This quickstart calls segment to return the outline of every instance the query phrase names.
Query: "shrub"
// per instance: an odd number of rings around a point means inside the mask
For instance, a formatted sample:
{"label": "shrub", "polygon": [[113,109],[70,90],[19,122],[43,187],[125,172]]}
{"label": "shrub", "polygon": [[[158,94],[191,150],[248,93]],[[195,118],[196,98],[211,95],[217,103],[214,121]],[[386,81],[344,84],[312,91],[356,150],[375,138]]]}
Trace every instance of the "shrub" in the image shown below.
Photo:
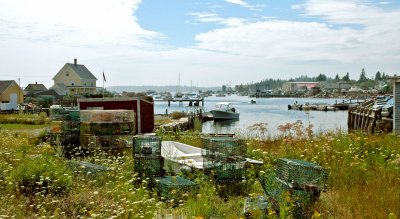
{"label": "shrub", "polygon": [[12,171],[10,175],[11,182],[13,182],[15,187],[16,192],[28,196],[37,194],[41,194],[45,195],[49,194],[56,195],[62,195],[68,193],[71,188],[72,184],[71,172],[68,170],[64,161],[55,157],[47,156],[43,155],[35,158],[27,157],[25,161],[23,162]]}
{"label": "shrub", "polygon": [[175,111],[177,112],[172,112],[171,115],[172,119],[178,120],[179,119],[186,116],[186,113],[184,112],[179,112]]}

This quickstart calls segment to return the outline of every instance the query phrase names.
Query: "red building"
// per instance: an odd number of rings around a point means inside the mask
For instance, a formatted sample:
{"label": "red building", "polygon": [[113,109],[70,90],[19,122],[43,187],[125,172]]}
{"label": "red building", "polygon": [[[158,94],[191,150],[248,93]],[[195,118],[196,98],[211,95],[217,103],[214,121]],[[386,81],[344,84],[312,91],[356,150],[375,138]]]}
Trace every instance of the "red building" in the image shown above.
{"label": "red building", "polygon": [[136,134],[149,133],[153,132],[154,128],[154,103],[144,98],[137,97],[135,98],[120,98],[116,99],[112,98],[96,98],[78,99],[78,108],[81,110],[116,110],[120,109],[129,110],[133,110],[135,113]]}

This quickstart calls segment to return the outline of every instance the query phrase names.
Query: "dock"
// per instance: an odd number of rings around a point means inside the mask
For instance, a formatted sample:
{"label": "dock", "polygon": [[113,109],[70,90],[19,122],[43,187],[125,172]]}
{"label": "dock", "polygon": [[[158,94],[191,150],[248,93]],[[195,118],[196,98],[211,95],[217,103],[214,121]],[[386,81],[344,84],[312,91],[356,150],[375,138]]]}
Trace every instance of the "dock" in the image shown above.
{"label": "dock", "polygon": [[348,110],[349,106],[359,105],[363,104],[367,102],[367,100],[351,99],[347,99],[349,100],[342,100],[341,102],[336,100],[336,103],[332,105],[339,110]]}
{"label": "dock", "polygon": [[393,119],[384,117],[381,116],[381,109],[373,109],[367,106],[351,106],[348,110],[348,122],[347,120],[348,127],[348,131],[351,132],[355,131],[359,131],[372,134],[375,133],[390,133],[393,128]]}
{"label": "dock", "polygon": [[171,98],[167,99],[154,99],[154,102],[168,102],[168,106],[172,105],[171,104],[171,102],[177,102],[181,105],[183,105],[184,102],[187,102],[188,104],[188,106],[200,106],[200,102],[202,107],[203,105],[204,107],[204,98],[189,98],[185,99],[181,98]]}
{"label": "dock", "polygon": [[349,99],[347,100],[337,101],[333,104],[321,103],[308,103],[308,102],[303,104],[297,103],[297,100],[294,104],[288,105],[288,109],[291,110],[303,110],[308,111],[306,110],[326,111],[349,110],[347,109],[352,106],[359,106],[368,103],[368,101],[366,100],[353,99]]}

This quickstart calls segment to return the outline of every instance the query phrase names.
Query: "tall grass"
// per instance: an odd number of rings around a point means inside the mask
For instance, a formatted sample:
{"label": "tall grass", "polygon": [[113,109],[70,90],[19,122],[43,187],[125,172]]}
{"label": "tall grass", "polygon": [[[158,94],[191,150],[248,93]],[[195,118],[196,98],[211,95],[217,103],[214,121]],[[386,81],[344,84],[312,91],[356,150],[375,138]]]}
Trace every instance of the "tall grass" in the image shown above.
{"label": "tall grass", "polygon": [[[314,162],[329,169],[329,186],[326,192],[323,192],[313,211],[313,217],[330,218],[395,218],[400,216],[400,144],[399,137],[395,135],[365,135],[360,133],[344,134],[339,132],[310,134],[302,124],[287,124],[281,127],[281,137],[271,138],[263,134],[266,129],[265,125],[258,125],[263,130],[248,129],[240,134],[248,139],[248,157],[265,161],[262,166],[250,166],[247,175],[247,190],[244,195],[230,193],[220,198],[221,188],[201,172],[185,173],[185,177],[200,184],[200,193],[194,197],[181,197],[176,207],[170,203],[158,198],[156,191],[148,186],[152,181],[148,178],[139,178],[133,171],[133,159],[131,150],[120,156],[99,152],[88,157],[76,159],[109,167],[108,171],[96,172],[80,167],[70,169],[64,160],[56,156],[55,150],[51,150],[56,145],[42,144],[37,145],[27,136],[0,131],[0,199],[0,216],[22,218],[28,217],[59,218],[153,218],[166,212],[172,212],[185,218],[243,218],[243,204],[246,195],[262,194],[262,189],[256,178],[260,172],[273,168],[276,160],[281,157],[295,158]],[[166,132],[162,130],[157,132],[166,140],[173,140],[201,147],[200,133],[195,131]],[[290,199],[281,215],[269,214],[270,218],[291,218]],[[49,190],[47,186],[66,187],[62,192]],[[32,190],[20,190],[21,186],[34,185]],[[46,189],[37,186],[47,184]]]}
{"label": "tall grass", "polygon": [[39,114],[27,114],[23,113],[13,114],[0,114],[0,124],[27,124],[34,125],[45,124],[47,121],[47,117],[46,113],[43,113],[43,112]]}

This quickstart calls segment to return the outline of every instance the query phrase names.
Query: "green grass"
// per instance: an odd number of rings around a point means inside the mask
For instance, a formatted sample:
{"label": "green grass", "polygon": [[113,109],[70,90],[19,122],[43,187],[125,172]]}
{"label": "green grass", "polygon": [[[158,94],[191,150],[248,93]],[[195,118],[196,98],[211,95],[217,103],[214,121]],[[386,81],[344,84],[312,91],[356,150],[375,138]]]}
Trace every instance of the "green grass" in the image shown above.
{"label": "green grass", "polygon": [[33,124],[35,125],[48,123],[46,122],[48,121],[47,114],[43,112],[39,114],[27,114],[23,113],[11,114],[0,114],[0,123],[3,124],[12,124],[10,123],[19,124]]}
{"label": "green grass", "polygon": [[[57,155],[57,148],[45,143],[35,146],[29,136],[19,135],[9,131],[0,131],[0,209],[2,217],[26,218],[32,217],[79,218],[154,218],[156,214],[169,214],[180,215],[184,218],[243,218],[242,210],[246,196],[260,194],[262,190],[257,179],[258,174],[273,167],[278,158],[285,157],[310,161],[325,167],[329,170],[329,183],[328,190],[322,194],[312,211],[314,218],[396,218],[400,216],[400,138],[395,135],[375,135],[328,133],[313,135],[300,124],[281,126],[282,136],[272,139],[263,134],[265,126],[260,126],[260,133],[256,137],[254,128],[240,133],[242,137],[248,138],[248,157],[263,160],[265,164],[260,167],[251,166],[247,174],[245,194],[236,194],[236,189],[231,189],[229,193],[224,193],[226,186],[217,186],[211,179],[200,172],[188,173],[185,177],[200,184],[200,193],[194,197],[183,196],[177,200],[166,202],[158,197],[155,190],[148,187],[151,180],[146,178],[139,178],[133,171],[133,163],[132,150],[121,156],[117,156],[104,153],[96,153],[82,160],[109,167],[111,171],[96,173],[92,173],[81,167],[70,170],[65,169],[67,163]],[[158,131],[164,139],[179,141],[201,147],[200,133],[187,131],[174,133]],[[26,185],[37,185],[39,183],[41,191],[53,191],[51,186],[56,185],[65,188],[62,193],[54,192],[37,192],[20,187]],[[281,215],[269,214],[269,218],[290,218],[291,206],[289,198]],[[44,186],[41,182],[52,182]]]}
{"label": "green grass", "polygon": [[12,123],[14,124],[0,124],[1,129],[4,130],[25,130],[42,129],[46,128],[49,126],[46,124],[41,124],[37,125],[31,124],[18,124]]}

